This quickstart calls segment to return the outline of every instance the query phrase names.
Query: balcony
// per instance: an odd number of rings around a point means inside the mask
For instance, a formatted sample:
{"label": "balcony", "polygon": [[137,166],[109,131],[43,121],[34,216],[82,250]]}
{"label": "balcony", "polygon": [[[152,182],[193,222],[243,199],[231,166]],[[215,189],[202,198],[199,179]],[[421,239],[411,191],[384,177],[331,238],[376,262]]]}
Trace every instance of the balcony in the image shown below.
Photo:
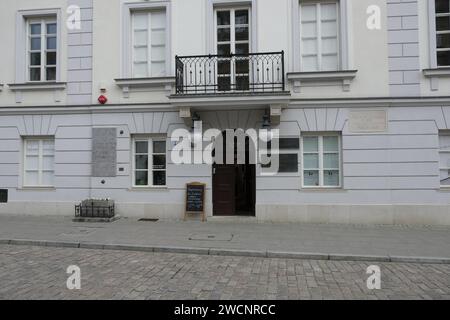
{"label": "balcony", "polygon": [[240,54],[233,54],[225,56],[215,55],[189,56],[176,56],[176,91],[175,96],[218,95],[233,95],[246,94],[257,95],[285,93],[285,84],[284,51],[279,52],[260,53]]}

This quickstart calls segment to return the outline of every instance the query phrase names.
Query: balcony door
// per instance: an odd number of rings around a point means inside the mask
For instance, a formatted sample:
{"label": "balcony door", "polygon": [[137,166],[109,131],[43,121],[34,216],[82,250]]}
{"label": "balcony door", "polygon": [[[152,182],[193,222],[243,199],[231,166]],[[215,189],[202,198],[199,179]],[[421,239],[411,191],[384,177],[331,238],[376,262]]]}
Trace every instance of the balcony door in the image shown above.
{"label": "balcony door", "polygon": [[217,9],[215,15],[216,41],[217,57],[217,91],[245,91],[249,90],[249,83],[250,65],[249,61],[250,45],[250,8],[235,8]]}

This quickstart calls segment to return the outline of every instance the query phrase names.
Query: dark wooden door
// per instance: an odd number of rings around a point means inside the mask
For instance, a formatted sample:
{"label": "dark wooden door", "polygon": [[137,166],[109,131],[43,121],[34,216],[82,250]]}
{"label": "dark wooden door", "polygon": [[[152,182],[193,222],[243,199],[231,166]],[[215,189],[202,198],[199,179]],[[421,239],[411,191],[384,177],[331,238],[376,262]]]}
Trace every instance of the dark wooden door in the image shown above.
{"label": "dark wooden door", "polygon": [[235,214],[235,166],[231,165],[215,165],[213,175],[213,207],[214,215],[220,216],[233,215]]}

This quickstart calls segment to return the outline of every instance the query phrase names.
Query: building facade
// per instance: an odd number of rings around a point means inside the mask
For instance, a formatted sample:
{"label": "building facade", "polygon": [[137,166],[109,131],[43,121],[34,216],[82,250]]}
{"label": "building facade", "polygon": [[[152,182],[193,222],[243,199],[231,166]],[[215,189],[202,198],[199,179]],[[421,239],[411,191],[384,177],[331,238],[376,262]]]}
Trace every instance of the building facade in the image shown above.
{"label": "building facade", "polygon": [[[0,184],[4,202],[0,204],[0,214],[73,215],[75,204],[86,198],[110,198],[115,200],[118,214],[124,216],[180,220],[184,214],[187,182],[206,183],[206,213],[210,220],[226,216],[251,216],[258,220],[327,223],[415,224],[450,225],[450,0],[164,0],[157,1],[99,0],[3,0],[0,4]],[[262,175],[263,165],[175,164],[170,154],[177,145],[170,137],[175,130],[182,128],[192,131],[195,120],[202,122],[203,129],[225,130],[270,128],[279,130],[280,166],[276,175]]]}

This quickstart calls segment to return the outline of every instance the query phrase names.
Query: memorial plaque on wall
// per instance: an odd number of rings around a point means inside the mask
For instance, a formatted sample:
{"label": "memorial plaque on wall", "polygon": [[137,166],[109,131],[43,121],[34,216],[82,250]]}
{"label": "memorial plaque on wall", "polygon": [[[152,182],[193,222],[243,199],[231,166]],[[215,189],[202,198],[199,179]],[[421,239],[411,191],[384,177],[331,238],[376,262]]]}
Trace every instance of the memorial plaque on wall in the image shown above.
{"label": "memorial plaque on wall", "polygon": [[117,168],[117,153],[116,149],[117,145],[117,132],[116,128],[93,128],[92,163],[92,177],[115,177]]}
{"label": "memorial plaque on wall", "polygon": [[353,110],[349,112],[349,131],[353,133],[369,133],[384,132],[388,130],[388,125],[387,110]]}

